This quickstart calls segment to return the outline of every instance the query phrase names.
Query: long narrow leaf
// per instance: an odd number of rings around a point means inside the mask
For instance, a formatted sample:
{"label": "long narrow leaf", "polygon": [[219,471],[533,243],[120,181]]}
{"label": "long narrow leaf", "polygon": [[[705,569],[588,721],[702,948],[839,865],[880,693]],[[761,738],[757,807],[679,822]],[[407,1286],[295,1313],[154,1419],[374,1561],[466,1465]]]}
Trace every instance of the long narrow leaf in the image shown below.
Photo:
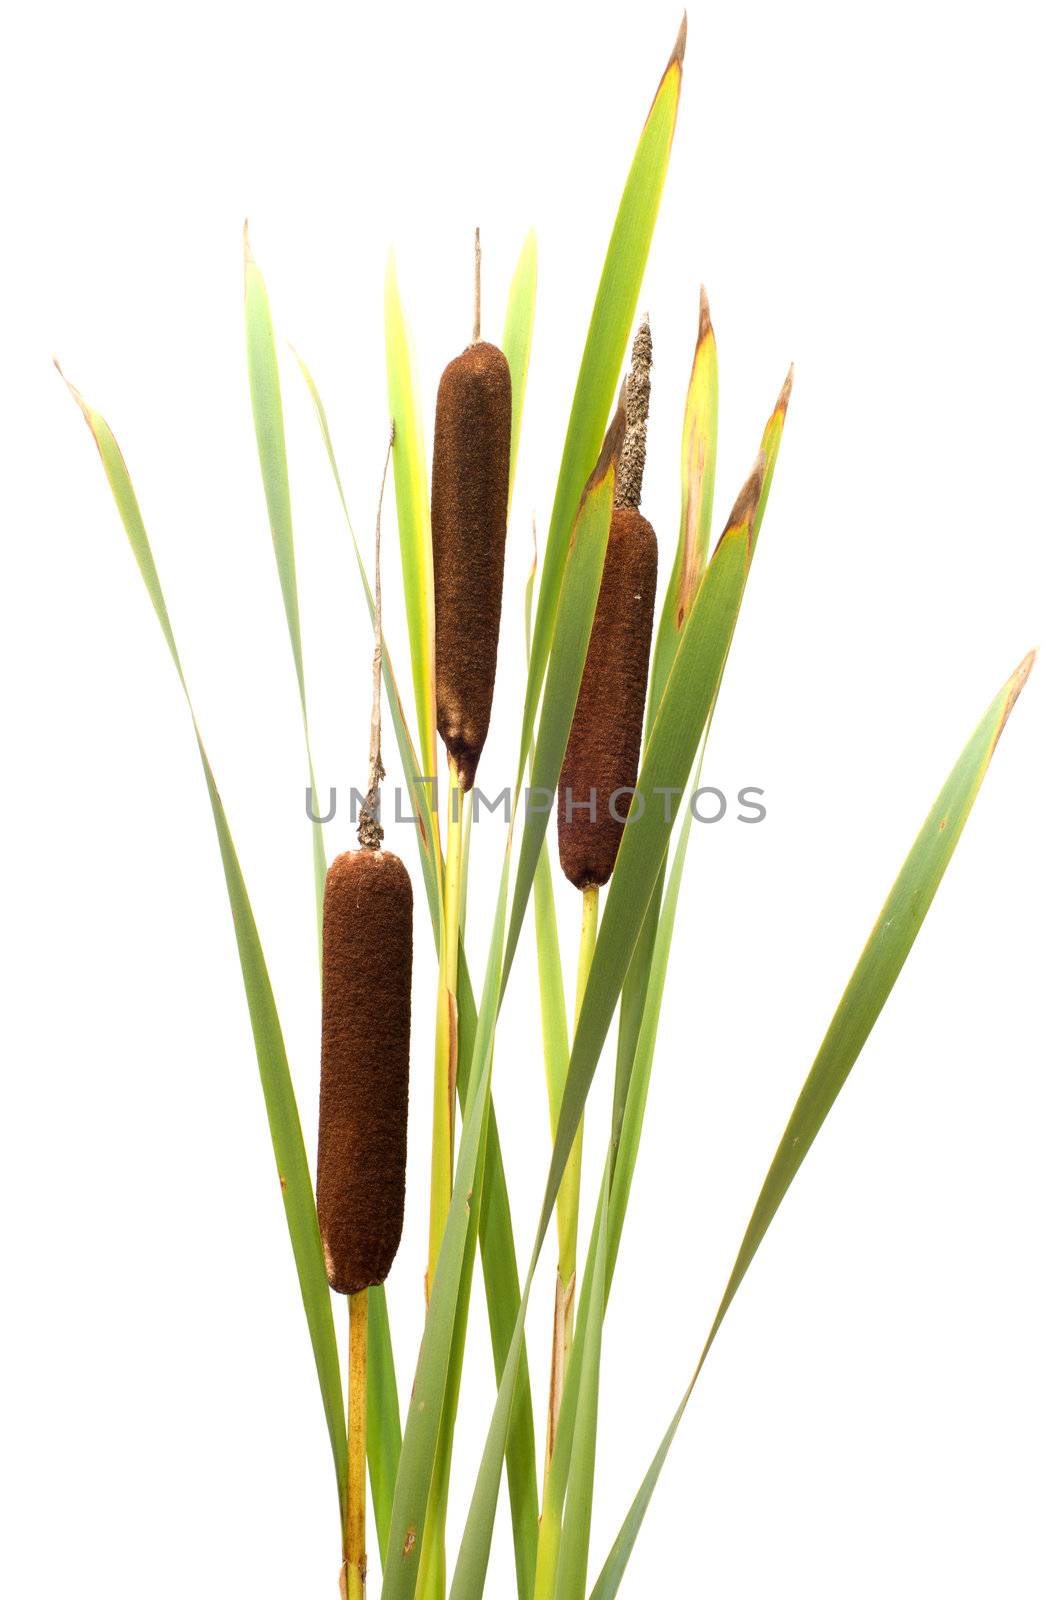
{"label": "long narrow leaf", "polygon": [[718,358],[706,292],[703,285],[700,292],[699,324],[684,414],[680,462],[681,494],[680,526],[675,556],[660,615],[647,700],[646,727],[651,727],[675,655],[682,626],[709,554],[718,433]]}
{"label": "long narrow leaf", "polygon": [[904,965],[957,844],[1005,724],[1033,666],[1033,653],[1026,657],[993,700],[964,749],[935,802],[889,894],[828,1029],[767,1174],[697,1366],[592,1592],[591,1600],[611,1600],[615,1596],[672,1441],[703,1366],[728,1309],[780,1205],[858,1057]]}
{"label": "long narrow leaf", "polygon": [[619,409],[607,435],[597,463],[585,487],[569,545],[541,717],[516,874],[503,980],[508,977],[542,848],[578,696],[607,547],[617,466],[624,435],[624,412]]}
{"label": "long narrow leaf", "polygon": [[381,1600],[413,1600],[423,1546],[426,1508],[435,1465],[456,1323],[462,1298],[466,1248],[471,1227],[478,1172],[483,1166],[483,1143],[490,1086],[494,1028],[501,991],[500,981],[509,857],[507,850],[487,969],[469,1085],[469,1098],[457,1156],[453,1192],[437,1263],[405,1429],[396,1482],[391,1530]]}
{"label": "long narrow leaf", "polygon": [[[681,629],[709,554],[714,493],[718,420],[718,360],[705,287],[700,287],[699,324],[685,406],[680,455],[681,505],[679,530],[671,574],[659,618],[647,696],[645,727],[650,730],[677,650]],[[618,1114],[615,1103],[629,1077],[639,1036],[654,946],[663,882],[657,885],[643,924],[622,993],[614,1093],[614,1120]]]}
{"label": "long narrow leaf", "polygon": [[[245,234],[245,313],[251,390],[262,473],[300,691],[304,730],[309,758],[309,739],[305,697],[281,388],[271,311],[264,277],[252,258]],[[401,1441],[397,1387],[385,1288],[376,1285],[370,1290],[369,1313],[367,1407],[367,1460],[379,1547],[387,1535],[395,1469]],[[321,825],[315,822],[315,864],[320,867],[322,886],[325,866]],[[390,695],[394,688],[389,658],[384,667]],[[311,764],[311,787],[315,817],[318,811]],[[327,436],[327,422],[323,424],[330,456],[331,442]],[[311,378],[305,373],[313,394],[317,395]]]}
{"label": "long narrow leaf", "polygon": [[714,707],[744,592],[751,555],[752,521],[762,485],[760,463],[743,491],[698,588],[644,756],[637,787],[644,809],[625,826],[574,1040],[541,1221],[548,1219],[636,940],[665,859],[674,819],[674,795],[685,787],[706,724]]}
{"label": "long narrow leaf", "polygon": [[[551,1133],[555,1128],[568,1061],[569,1047],[562,964],[549,856],[544,839],[534,874],[533,887],[537,959],[544,1058],[547,1083]],[[534,556],[526,587],[525,612],[526,651],[530,653],[532,602],[537,562]],[[534,767],[534,743],[529,754]]]}
{"label": "long narrow leaf", "polygon": [[[678,639],[702,571],[708,546],[708,523],[713,493],[716,429],[716,350],[703,292],[702,315],[687,402],[681,463],[682,509],[676,557],[658,632],[645,727],[650,730],[678,645]],[[614,1125],[619,1126],[623,1118],[623,1103],[641,1033],[664,883],[662,878],[655,887],[625,980],[621,1003],[614,1088]],[[753,518],[751,549],[755,549],[767,505],[787,414],[792,380],[792,367],[762,435],[763,482]],[[620,1236],[615,1227],[611,1235],[615,1250]]]}
{"label": "long narrow leaf", "polygon": [[[679,896],[690,837],[693,814],[689,791],[653,941],[653,951],[635,1052],[623,1104],[620,1131],[611,1178],[607,1293],[614,1272],[642,1130]],[[698,761],[698,774],[694,779],[690,789],[697,788],[708,740],[707,728]]]}
{"label": "long narrow leaf", "polygon": [[521,738],[521,769],[527,753],[552,642],[569,539],[582,492],[597,457],[617,387],[665,181],[678,109],[686,41],[686,15],[641,133],[614,224],[593,309],[569,419],[545,551],[541,586],[533,637],[528,689]]}
{"label": "long narrow leaf", "polygon": [[526,236],[510,287],[502,343],[501,347],[509,365],[512,388],[510,479],[509,498],[511,504],[515,480],[534,319],[537,285],[537,242],[533,229]]}
{"label": "long narrow leaf", "polygon": [[602,1329],[606,1294],[606,1265],[609,1255],[609,1178],[607,1170],[598,1214],[588,1313],[582,1346],[572,1452],[557,1569],[556,1600],[585,1600],[595,1469]]}
{"label": "long narrow leaf", "polygon": [[384,304],[389,411],[395,426],[393,467],[408,631],[421,756],[420,769],[429,778],[436,773],[435,638],[433,570],[427,470],[412,348],[399,294],[395,261],[392,255],[386,270]]}
{"label": "long narrow leaf", "polygon": [[[516,1329],[522,1333],[534,1274],[572,1144],[644,913],[664,860],[672,824],[671,809],[661,801],[686,785],[703,729],[715,703],[748,572],[753,516],[761,482],[759,466],[740,499],[695,597],[639,775],[638,789],[647,802],[635,825],[626,826],[575,1036],[546,1188]],[[455,1569],[450,1600],[481,1600],[486,1574],[502,1463],[516,1381],[516,1338],[499,1389]]]}
{"label": "long narrow leaf", "polygon": [[373,1285],[368,1291],[367,1383],[366,1394],[366,1451],[378,1548],[382,1565],[385,1555],[390,1524],[395,1477],[401,1445],[401,1423],[399,1413],[397,1384],[386,1295],[384,1285]]}
{"label": "long narrow leaf", "polygon": [[[313,818],[320,817],[311,752],[309,732],[283,412],[273,326],[265,282],[251,252],[245,223],[244,246],[245,325],[250,392],[262,480],[297,681],[309,773]],[[321,823],[314,819],[312,837],[319,949],[326,864]]]}
{"label": "long narrow leaf", "polygon": [[[438,934],[439,907],[442,899],[442,879],[437,812],[432,803],[430,785],[425,783],[397,686],[385,631],[382,641],[382,675],[409,799],[416,819],[418,846],[432,918]],[[375,600],[369,574],[363,560],[345,494],[323,401],[311,372],[297,352],[293,352],[308,388],[348,530],[371,622],[375,629]]]}
{"label": "long narrow leaf", "polygon": [[283,1038],[265,959],[233,840],[192,707],[154,558],[129,474],[114,435],[103,417],[86,403],[76,389],[69,385],[94,438],[113,497],[189,707],[211,805],[232,913],[249,1013],[282,1196],[333,1454],[341,1514],[346,1494],[346,1425],[334,1323],[313,1192]]}

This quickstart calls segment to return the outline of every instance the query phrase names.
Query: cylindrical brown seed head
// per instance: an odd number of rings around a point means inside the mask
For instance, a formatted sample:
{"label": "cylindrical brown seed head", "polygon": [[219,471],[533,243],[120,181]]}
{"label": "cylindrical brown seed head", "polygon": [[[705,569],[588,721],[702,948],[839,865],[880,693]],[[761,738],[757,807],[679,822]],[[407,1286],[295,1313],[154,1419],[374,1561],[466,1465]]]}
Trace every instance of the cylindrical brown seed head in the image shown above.
{"label": "cylindrical brown seed head", "polygon": [[322,1027],[317,1194],[318,1215],[329,1282],[335,1291],[350,1295],[386,1279],[401,1238],[404,1208],[409,1076],[413,897],[409,875],[400,859],[385,850],[363,849],[338,855],[329,869],[325,884],[323,926]]}
{"label": "cylindrical brown seed head", "polygon": [[511,416],[511,378],[505,355],[491,343],[477,341],[447,366],[440,380],[436,407],[431,510],[435,594],[437,729],[457,767],[462,788],[470,789],[487,735],[493,696],[502,594],[509,483]]}
{"label": "cylindrical brown seed head", "polygon": [[619,507],[613,511],[603,572],[585,665],[558,788],[558,836],[560,863],[567,878],[581,890],[606,883],[613,870],[638,771],[657,574],[657,541],[652,527],[634,507]]}

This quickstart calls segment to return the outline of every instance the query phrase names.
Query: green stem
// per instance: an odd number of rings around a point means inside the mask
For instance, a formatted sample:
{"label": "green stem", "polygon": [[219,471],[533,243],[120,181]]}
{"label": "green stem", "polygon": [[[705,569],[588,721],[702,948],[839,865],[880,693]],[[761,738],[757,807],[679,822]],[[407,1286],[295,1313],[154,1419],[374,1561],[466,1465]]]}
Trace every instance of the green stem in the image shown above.
{"label": "green stem", "polygon": [[[425,1283],[426,1301],[430,1296],[451,1199],[455,1142],[455,1111],[458,1044],[457,979],[460,929],[462,919],[463,817],[464,795],[453,759],[448,763],[447,832],[436,1022],[430,1208],[429,1253]],[[424,1542],[416,1586],[417,1600],[444,1600],[446,1577],[444,1531],[446,1500],[445,1485],[434,1477],[426,1508]]]}
{"label": "green stem", "polygon": [[457,978],[462,868],[462,817],[464,797],[453,760],[448,764],[447,829],[443,916],[437,998],[428,1270],[426,1276],[426,1299],[430,1294],[451,1198],[453,1165],[457,1046]]}
{"label": "green stem", "polygon": [[343,1552],[344,1564],[344,1592],[348,1600],[364,1600],[366,1571],[366,1519],[365,1496],[366,1452],[367,1337],[368,1296],[365,1290],[349,1297],[348,1475],[347,1501],[345,1510]]}
{"label": "green stem", "polygon": [[[559,1251],[555,1298],[545,1473],[549,1473],[566,1373],[572,1344],[575,1300],[577,1242],[583,1130],[582,1120],[575,1137],[560,1189],[557,1206]],[[581,929],[576,982],[574,1029],[578,1021],[596,944],[598,920],[598,887],[593,885],[583,892]]]}

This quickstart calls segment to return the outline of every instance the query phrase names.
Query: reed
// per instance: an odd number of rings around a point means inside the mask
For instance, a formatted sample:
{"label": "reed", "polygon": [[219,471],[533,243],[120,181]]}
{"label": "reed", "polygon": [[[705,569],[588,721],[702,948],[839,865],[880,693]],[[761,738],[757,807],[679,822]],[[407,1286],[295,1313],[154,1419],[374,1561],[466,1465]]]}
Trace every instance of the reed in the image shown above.
{"label": "reed", "polygon": [[[272,985],[232,835],[195,715],[192,719],[227,886],[281,1195],[324,1409],[343,1531],[342,1591],[351,1600],[366,1593],[365,1471],[368,1462],[385,1600],[484,1600],[503,1467],[507,1470],[517,1600],[613,1600],[689,1399],[739,1287],[892,990],[942,878],[1034,659],[1027,655],[989,703],[932,806],[854,968],[765,1176],[695,1367],[593,1585],[588,1583],[603,1335],[640,1141],[691,830],[690,813],[673,798],[696,787],[773,482],[792,390],[789,376],[762,434],[753,469],[712,546],[718,393],[715,340],[703,289],[679,454],[682,509],[670,578],[655,631],[657,536],[640,509],[652,354],[648,321],[636,330],[627,380],[620,382],[676,127],[686,45],[685,18],[641,129],[607,250],[568,418],[545,546],[527,592],[528,677],[522,704],[510,709],[516,774],[558,800],[557,858],[583,898],[571,1037],[552,883],[547,815],[515,816],[505,836],[494,916],[484,927],[467,904],[465,798],[476,777],[493,710],[508,509],[516,466],[535,302],[535,241],[526,244],[514,275],[501,349],[481,339],[480,248],[476,240],[473,339],[439,380],[430,499],[410,336],[390,265],[385,298],[388,398],[416,731],[408,724],[382,626],[379,505],[372,585],[348,517],[374,638],[368,786],[355,849],[342,850],[325,874],[321,833],[314,834],[315,883],[321,884],[321,1064],[316,1195]],[[396,1380],[385,1286],[404,1227],[412,1004],[433,1001],[411,992],[414,891],[402,859],[384,848],[380,806],[382,681],[411,806],[425,901],[438,949],[427,1304],[416,1371]],[[496,1033],[532,889],[552,1145],[543,1191],[525,1197],[530,1256],[519,1278],[511,1206],[492,1094]],[[280,376],[265,280],[247,250],[245,312],[253,420],[313,782]],[[452,1563],[444,1534],[476,1254],[480,1252],[498,1391]],[[128,469],[108,423],[76,392],[182,690],[193,709],[158,571]],[[531,1287],[557,1207],[558,1253],[545,1448],[537,1452],[525,1334]],[[596,1156],[597,1211],[576,1276],[584,1109],[617,1009],[620,1017],[609,1132]],[[436,776],[435,729],[448,751],[446,835],[418,780]],[[331,1290],[347,1297],[348,1389],[345,1408]],[[303,366],[345,515],[348,508],[320,394]],[[467,942],[484,982],[476,998],[463,952]],[[655,1313],[667,1305],[668,1282],[653,1282]]]}

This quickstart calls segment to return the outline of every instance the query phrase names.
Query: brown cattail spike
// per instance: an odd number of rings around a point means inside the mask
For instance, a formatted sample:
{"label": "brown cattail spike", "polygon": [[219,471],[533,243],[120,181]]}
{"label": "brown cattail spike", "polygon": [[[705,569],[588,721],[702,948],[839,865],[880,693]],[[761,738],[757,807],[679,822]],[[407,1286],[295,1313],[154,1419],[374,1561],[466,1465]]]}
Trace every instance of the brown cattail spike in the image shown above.
{"label": "brown cattail spike", "polygon": [[318,1215],[329,1282],[336,1292],[353,1295],[386,1279],[401,1238],[404,1211],[410,1040],[413,894],[409,877],[400,858],[384,850],[363,849],[338,855],[329,869],[325,885],[323,930],[322,1035],[317,1186]]}
{"label": "brown cattail spike", "polygon": [[657,541],[651,525],[632,507],[619,507],[613,513],[600,589],[577,703],[561,773],[558,794],[558,836],[560,863],[567,878],[581,890],[606,883],[613,871],[638,772],[642,720],[644,711],[657,575]]}
{"label": "brown cattail spike", "polygon": [[645,454],[652,352],[648,320],[643,320],[633,342],[631,366],[612,427],[622,430],[613,513],[592,630],[558,788],[558,840],[561,869],[580,891],[603,885],[611,877],[637,778],[657,577],[657,542],[653,528],[638,510]]}
{"label": "brown cattail spike", "polygon": [[493,695],[502,594],[510,462],[511,382],[507,359],[496,346],[483,341],[472,344],[446,367],[440,381],[436,409],[431,512],[435,593],[437,728],[457,768],[462,790],[470,789],[488,732]]}

